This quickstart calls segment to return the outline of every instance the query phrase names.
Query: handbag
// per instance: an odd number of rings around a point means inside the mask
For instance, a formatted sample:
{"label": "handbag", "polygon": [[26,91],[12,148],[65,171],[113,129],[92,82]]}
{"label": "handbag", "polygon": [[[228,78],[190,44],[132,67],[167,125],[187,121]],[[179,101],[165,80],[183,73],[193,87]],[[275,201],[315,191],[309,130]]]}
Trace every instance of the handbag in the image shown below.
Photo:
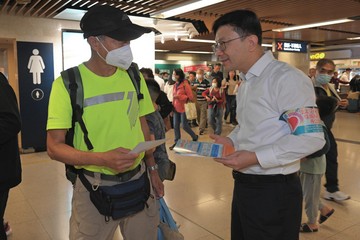
{"label": "handbag", "polygon": [[159,201],[160,209],[160,223],[158,229],[158,240],[184,240],[184,236],[178,231],[178,228],[172,216],[164,199],[160,197]]}
{"label": "handbag", "polygon": [[194,102],[188,102],[186,103],[185,104],[185,113],[188,120],[193,120],[197,118],[197,115],[196,106]]}

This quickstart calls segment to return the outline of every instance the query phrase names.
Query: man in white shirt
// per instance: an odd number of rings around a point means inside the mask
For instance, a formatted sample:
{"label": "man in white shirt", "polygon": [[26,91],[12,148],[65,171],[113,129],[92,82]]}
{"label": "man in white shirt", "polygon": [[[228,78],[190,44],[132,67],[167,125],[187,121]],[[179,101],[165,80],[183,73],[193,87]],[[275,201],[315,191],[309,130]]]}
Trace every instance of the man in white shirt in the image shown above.
{"label": "man in white shirt", "polygon": [[298,174],[301,159],[315,152],[323,147],[325,142],[318,111],[316,107],[313,85],[306,75],[297,69],[275,59],[270,51],[264,53],[262,46],[262,37],[261,24],[255,13],[248,10],[238,10],[226,14],[215,21],[213,28],[216,43],[213,47],[214,52],[226,70],[240,70],[243,81],[239,88],[237,96],[237,118],[239,125],[226,137],[215,135],[210,136],[217,142],[234,146],[235,152],[227,156],[214,160],[233,169],[234,187],[232,206],[231,240],[298,240],[301,221],[302,203],[302,192]]}
{"label": "man in white shirt", "polygon": [[160,72],[158,68],[155,68],[155,75],[154,77],[155,81],[159,84],[161,91],[165,91],[164,90],[165,81],[159,76]]}
{"label": "man in white shirt", "polygon": [[308,72],[308,76],[311,80],[314,85],[315,83],[315,79],[316,69],[314,68],[310,68]]}

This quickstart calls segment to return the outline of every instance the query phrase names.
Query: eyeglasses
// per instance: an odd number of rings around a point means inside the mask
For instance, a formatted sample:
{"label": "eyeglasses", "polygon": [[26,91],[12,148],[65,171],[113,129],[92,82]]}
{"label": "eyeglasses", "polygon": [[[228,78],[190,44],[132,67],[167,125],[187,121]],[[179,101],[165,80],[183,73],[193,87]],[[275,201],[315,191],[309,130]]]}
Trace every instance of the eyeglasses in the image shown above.
{"label": "eyeglasses", "polygon": [[241,38],[245,38],[247,36],[241,36],[239,37],[238,37],[225,41],[216,42],[213,46],[212,44],[212,49],[215,53],[218,50],[225,51],[226,49],[226,44],[234,40],[241,39]]}

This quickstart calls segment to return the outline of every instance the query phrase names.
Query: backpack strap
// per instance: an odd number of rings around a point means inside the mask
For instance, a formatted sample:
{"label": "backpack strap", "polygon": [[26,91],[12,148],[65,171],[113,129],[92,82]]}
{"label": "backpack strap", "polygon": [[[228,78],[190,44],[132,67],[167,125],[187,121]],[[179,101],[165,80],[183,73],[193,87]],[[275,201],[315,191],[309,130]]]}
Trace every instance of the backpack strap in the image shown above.
{"label": "backpack strap", "polygon": [[140,84],[141,78],[139,72],[138,65],[136,63],[132,62],[130,66],[127,70],[128,74],[130,77],[132,81],[136,91],[138,100],[139,101],[143,99],[144,99],[144,95],[140,92]]}
{"label": "backpack strap", "polygon": [[73,146],[74,131],[75,127],[75,123],[78,122],[81,129],[84,135],[84,141],[88,149],[88,150],[92,150],[93,146],[88,136],[88,132],[85,125],[82,117],[83,111],[83,103],[84,97],[82,81],[80,73],[78,67],[74,67],[61,72],[62,79],[69,93],[73,112],[72,117],[72,127],[68,131],[66,135],[66,143],[71,146]]}

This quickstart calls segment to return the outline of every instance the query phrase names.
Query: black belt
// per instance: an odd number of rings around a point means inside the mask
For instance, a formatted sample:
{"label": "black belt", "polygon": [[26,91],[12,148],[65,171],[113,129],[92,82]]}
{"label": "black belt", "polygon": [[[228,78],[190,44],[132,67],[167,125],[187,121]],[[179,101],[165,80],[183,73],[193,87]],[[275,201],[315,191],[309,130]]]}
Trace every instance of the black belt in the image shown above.
{"label": "black belt", "polygon": [[[140,163],[137,167],[132,170],[131,170],[121,173],[114,175],[100,174],[102,180],[113,181],[121,182],[125,182],[129,180],[138,173],[141,169],[141,165]],[[86,170],[87,169],[81,169],[84,175],[95,177],[95,176],[94,172]]]}
{"label": "black belt", "polygon": [[296,172],[291,174],[285,175],[280,174],[274,175],[260,175],[250,174],[246,174],[233,170],[233,178],[238,181],[244,183],[270,183],[289,182],[298,179],[298,173]]}

